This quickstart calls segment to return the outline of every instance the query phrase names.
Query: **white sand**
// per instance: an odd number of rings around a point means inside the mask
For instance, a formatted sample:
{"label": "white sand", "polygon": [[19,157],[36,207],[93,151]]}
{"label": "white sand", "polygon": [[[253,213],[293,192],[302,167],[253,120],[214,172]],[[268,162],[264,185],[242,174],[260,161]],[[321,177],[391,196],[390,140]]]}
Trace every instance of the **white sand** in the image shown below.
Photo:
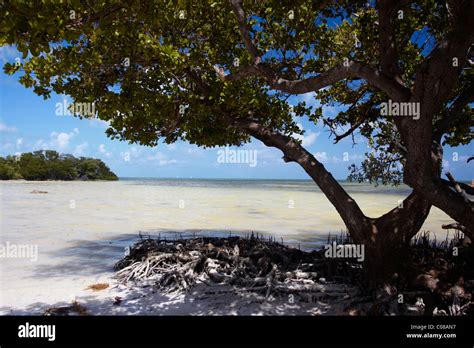
{"label": "white sand", "polygon": [[[187,293],[178,293],[166,294],[156,290],[151,286],[144,287],[135,286],[127,287],[118,284],[110,278],[103,277],[97,280],[110,284],[109,288],[100,291],[86,290],[85,284],[81,287],[78,282],[64,281],[52,284],[46,288],[24,289],[4,293],[5,300],[13,305],[0,310],[0,315],[43,315],[46,309],[71,306],[72,302],[76,301],[91,315],[341,315],[347,306],[347,301],[341,301],[336,304],[327,302],[323,299],[312,302],[296,302],[289,298],[275,298],[271,296],[268,300],[264,300],[262,296],[249,292],[228,292],[213,294],[204,294],[209,288],[203,285],[198,285]],[[68,315],[79,315],[73,311],[70,311]],[[119,304],[116,300],[117,296],[121,299]],[[77,290],[73,295],[70,290]]]}

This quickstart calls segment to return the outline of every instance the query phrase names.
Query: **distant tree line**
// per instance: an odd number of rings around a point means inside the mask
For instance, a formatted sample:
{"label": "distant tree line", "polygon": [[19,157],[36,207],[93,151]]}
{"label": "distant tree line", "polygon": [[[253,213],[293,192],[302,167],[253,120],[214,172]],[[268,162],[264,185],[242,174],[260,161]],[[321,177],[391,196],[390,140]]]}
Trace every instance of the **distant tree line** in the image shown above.
{"label": "distant tree line", "polygon": [[42,150],[14,156],[0,157],[0,180],[22,179],[29,180],[118,180],[118,178],[107,166],[104,162],[98,159],[83,157],[77,158],[69,154],[61,154],[52,150]]}

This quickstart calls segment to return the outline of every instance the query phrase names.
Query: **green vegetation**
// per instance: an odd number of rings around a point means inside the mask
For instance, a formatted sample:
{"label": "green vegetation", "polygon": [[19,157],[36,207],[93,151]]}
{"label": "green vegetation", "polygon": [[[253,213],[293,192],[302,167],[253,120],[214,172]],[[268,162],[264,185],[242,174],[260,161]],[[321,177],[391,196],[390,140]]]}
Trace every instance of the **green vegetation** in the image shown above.
{"label": "green vegetation", "polygon": [[109,169],[105,163],[98,159],[83,157],[77,158],[69,154],[59,154],[58,152],[49,150],[37,151],[30,153],[24,153],[19,156],[8,156],[5,158],[0,157],[0,180],[24,179],[27,180],[118,180],[118,177]]}

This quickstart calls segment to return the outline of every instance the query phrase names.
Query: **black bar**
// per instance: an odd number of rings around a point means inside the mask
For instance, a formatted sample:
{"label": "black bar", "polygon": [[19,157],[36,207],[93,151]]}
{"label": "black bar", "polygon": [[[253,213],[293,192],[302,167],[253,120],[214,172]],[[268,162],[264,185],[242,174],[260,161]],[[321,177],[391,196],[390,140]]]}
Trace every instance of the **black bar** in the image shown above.
{"label": "black bar", "polygon": [[[474,322],[472,317],[298,317],[149,317],[138,316],[118,317],[95,316],[59,317],[5,316],[0,318],[0,348],[6,348],[18,345],[62,345],[67,344],[110,345],[125,344],[134,346],[148,344],[169,345],[186,344],[211,346],[209,345],[250,344],[264,345],[277,343],[291,346],[309,344],[350,344],[406,344],[431,347],[436,345],[473,347],[474,339]],[[55,340],[51,342],[46,338],[18,338],[19,326],[27,323],[38,325],[55,325]],[[407,334],[455,334],[456,338],[407,338]]]}

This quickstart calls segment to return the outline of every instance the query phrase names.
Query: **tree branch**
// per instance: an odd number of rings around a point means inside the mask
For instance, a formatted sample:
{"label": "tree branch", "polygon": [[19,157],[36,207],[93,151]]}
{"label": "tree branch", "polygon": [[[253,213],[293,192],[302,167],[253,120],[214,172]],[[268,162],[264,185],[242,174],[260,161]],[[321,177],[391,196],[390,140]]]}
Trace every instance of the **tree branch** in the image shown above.
{"label": "tree branch", "polygon": [[393,99],[399,101],[405,101],[409,99],[411,94],[410,90],[395,81],[383,75],[378,71],[362,63],[351,61],[344,65],[337,66],[315,76],[297,80],[288,80],[280,77],[274,70],[262,63],[252,66],[244,67],[234,74],[225,75],[222,69],[216,69],[220,78],[225,81],[233,81],[255,75],[263,77],[270,86],[275,89],[284,92],[294,94],[303,94],[319,90],[347,78],[357,78],[362,79],[386,93]]}
{"label": "tree branch", "polygon": [[[466,184],[457,182],[457,185],[468,194],[470,195],[474,195],[474,187],[472,187]],[[447,186],[454,188],[454,184],[450,181],[449,180],[441,179],[441,182]]]}
{"label": "tree branch", "polygon": [[360,208],[354,200],[342,187],[337,181],[313,155],[290,137],[269,129],[253,120],[248,118],[234,118],[228,113],[224,113],[223,115],[229,123],[243,130],[255,138],[263,142],[266,146],[278,148],[282,151],[286,162],[295,162],[301,165],[303,168],[315,182],[333,205],[339,213],[354,239],[360,241],[364,241],[366,237],[366,232],[371,230],[371,221],[363,213]]}
{"label": "tree branch", "polygon": [[413,96],[411,101],[420,103],[421,117],[416,121],[405,118],[394,120],[408,150],[405,163],[404,182],[421,193],[435,205],[444,211],[455,220],[462,223],[474,234],[474,206],[471,202],[461,197],[440,181],[439,173],[433,173],[431,157],[440,157],[433,152],[433,117],[440,112],[449,99],[461,76],[463,65],[455,66],[453,59],[463,60],[474,39],[474,27],[470,24],[474,15],[474,2],[470,0],[453,1],[453,14],[452,29],[430,54],[420,66],[416,73],[413,89]]}
{"label": "tree branch", "polygon": [[411,0],[378,0],[376,6],[378,12],[379,30],[379,52],[381,71],[386,75],[394,79],[401,84],[403,84],[400,68],[398,64],[398,49],[395,40],[396,31],[395,24],[395,16],[397,10],[407,5]]}
{"label": "tree branch", "polygon": [[466,227],[458,223],[452,223],[448,224],[444,224],[442,225],[442,229],[453,229],[458,230],[462,232],[466,232]]}
{"label": "tree branch", "polygon": [[472,239],[474,239],[474,203],[464,196],[462,196],[452,190],[441,182],[437,183],[428,179],[427,181],[424,181],[423,185],[416,188],[417,191],[421,193],[424,197],[426,199],[435,206],[442,210],[452,218],[461,224],[466,228],[465,233]]}
{"label": "tree branch", "polygon": [[245,11],[243,10],[241,0],[230,0],[230,3],[237,20],[239,29],[246,47],[252,58],[254,64],[242,68],[234,74],[225,75],[223,69],[215,67],[220,78],[225,81],[233,81],[257,75],[264,78],[269,85],[273,88],[280,91],[293,94],[302,94],[318,90],[346,78],[356,78],[363,79],[387,94],[393,99],[399,101],[404,101],[409,99],[411,95],[410,90],[393,79],[386,76],[365,64],[352,61],[342,65],[332,68],[325,72],[321,73],[317,76],[296,80],[288,80],[281,77],[270,67],[262,63],[256,46],[253,42],[250,35],[250,29],[247,24]]}
{"label": "tree branch", "polygon": [[95,22],[101,19],[103,19],[123,8],[123,4],[115,4],[108,7],[106,8],[101,11],[93,13],[90,14],[83,18],[79,18],[72,23],[72,24],[67,26],[67,28],[71,29],[75,29],[79,27],[87,25]]}
{"label": "tree branch", "polygon": [[465,106],[474,101],[474,83],[471,81],[455,100],[450,108],[444,112],[444,117],[438,120],[434,126],[434,130],[433,139],[436,141],[440,141],[442,137],[450,128],[454,124],[456,120],[462,116],[462,110]]}
{"label": "tree branch", "polygon": [[444,41],[440,42],[427,58],[416,73],[415,83],[413,89],[413,93],[416,100],[422,102],[421,108],[426,115],[436,115],[449,97],[458,80],[463,68],[463,64],[454,67],[452,61],[455,57],[460,62],[464,61],[467,53],[474,40],[474,26],[470,25],[474,16],[474,3],[470,0],[459,0],[453,2],[453,27]]}
{"label": "tree branch", "polygon": [[365,122],[366,118],[365,117],[361,117],[353,124],[352,124],[350,128],[345,132],[341,134],[336,134],[335,132],[334,144],[336,144],[341,140],[350,135],[361,125]]}
{"label": "tree branch", "polygon": [[257,48],[253,42],[250,35],[250,28],[247,23],[246,15],[243,9],[241,0],[230,0],[230,4],[235,15],[237,20],[239,29],[243,38],[245,45],[251,56],[254,63],[259,62],[259,53]]}
{"label": "tree branch", "polygon": [[449,186],[454,188],[457,193],[465,199],[468,200],[468,199],[465,193],[461,188],[461,187],[450,172],[446,172],[446,176],[449,180],[451,184]]}
{"label": "tree branch", "polygon": [[[344,133],[339,135],[334,132],[335,135],[334,144],[336,144],[341,140],[350,135],[357,129],[366,121],[371,118],[371,114],[375,111],[372,109],[373,105],[373,100],[372,102],[368,102],[364,104],[365,108],[366,109],[364,114],[359,117],[354,124],[352,124],[350,128],[345,132]],[[356,105],[357,104],[352,104],[351,108]]]}
{"label": "tree branch", "polygon": [[[422,224],[429,211],[430,204],[414,193],[405,199],[408,209],[395,208],[391,211],[377,219],[373,219],[365,216],[359,206],[337,181],[314,156],[291,137],[265,127],[250,117],[237,117],[222,105],[219,112],[221,117],[230,125],[263,142],[266,146],[278,148],[283,152],[283,158],[285,162],[296,162],[303,168],[318,186],[339,213],[354,240],[359,243],[365,243],[369,240],[375,242],[379,238],[378,234],[383,235],[387,238],[395,238],[402,237],[403,233],[398,233],[401,229],[389,230],[387,226],[393,227],[392,221],[403,222],[414,231],[420,229],[412,227],[417,224]],[[189,69],[187,73],[201,91],[207,96],[209,87],[194,70]],[[410,236],[405,236],[409,241]]]}

